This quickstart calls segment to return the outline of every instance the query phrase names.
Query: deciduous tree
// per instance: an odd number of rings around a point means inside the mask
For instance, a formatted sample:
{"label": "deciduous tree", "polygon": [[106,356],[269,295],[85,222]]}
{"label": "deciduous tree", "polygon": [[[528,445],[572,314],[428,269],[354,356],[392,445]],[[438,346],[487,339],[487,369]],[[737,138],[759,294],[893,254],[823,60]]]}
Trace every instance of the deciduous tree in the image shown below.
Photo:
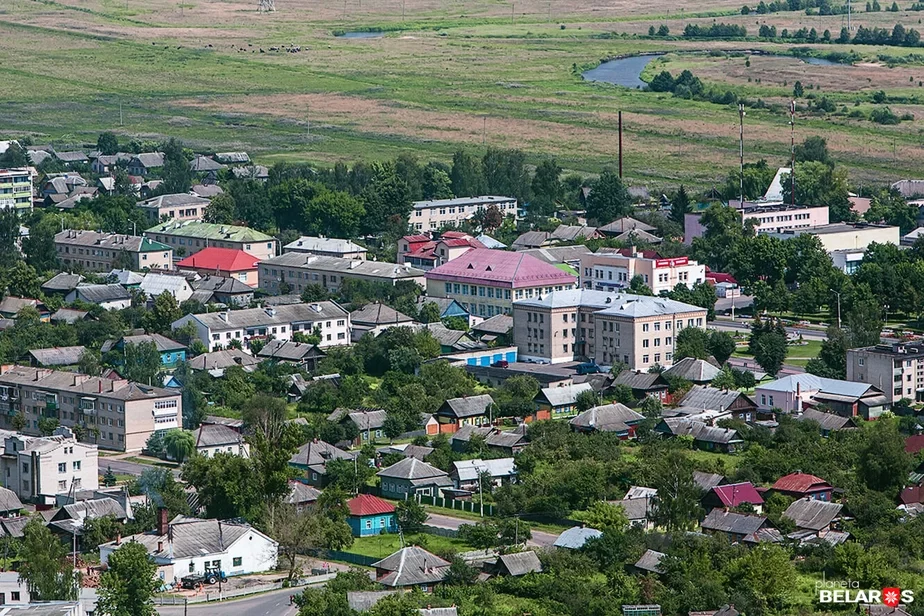
{"label": "deciduous tree", "polygon": [[109,616],[156,616],[157,612],[153,603],[153,595],[162,582],[155,576],[157,566],[150,557],[144,545],[137,542],[126,542],[108,556],[108,569],[101,575],[97,608],[100,613]]}

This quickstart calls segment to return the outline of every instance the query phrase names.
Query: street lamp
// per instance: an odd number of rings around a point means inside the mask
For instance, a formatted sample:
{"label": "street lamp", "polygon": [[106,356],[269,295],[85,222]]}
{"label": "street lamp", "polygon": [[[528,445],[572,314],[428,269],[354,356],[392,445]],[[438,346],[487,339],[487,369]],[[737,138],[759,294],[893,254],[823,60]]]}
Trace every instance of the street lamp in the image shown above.
{"label": "street lamp", "polygon": [[841,316],[841,293],[829,288],[829,291],[833,293],[837,296],[837,317],[838,329],[842,329]]}

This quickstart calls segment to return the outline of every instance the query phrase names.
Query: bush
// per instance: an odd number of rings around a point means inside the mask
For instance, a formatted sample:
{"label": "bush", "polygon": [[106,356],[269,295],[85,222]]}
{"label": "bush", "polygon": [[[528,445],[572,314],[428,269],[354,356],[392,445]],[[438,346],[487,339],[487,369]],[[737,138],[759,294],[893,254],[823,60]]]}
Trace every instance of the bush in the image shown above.
{"label": "bush", "polygon": [[884,125],[892,125],[899,124],[901,120],[891,111],[889,107],[881,107],[873,110],[870,114],[869,119],[873,122]]}

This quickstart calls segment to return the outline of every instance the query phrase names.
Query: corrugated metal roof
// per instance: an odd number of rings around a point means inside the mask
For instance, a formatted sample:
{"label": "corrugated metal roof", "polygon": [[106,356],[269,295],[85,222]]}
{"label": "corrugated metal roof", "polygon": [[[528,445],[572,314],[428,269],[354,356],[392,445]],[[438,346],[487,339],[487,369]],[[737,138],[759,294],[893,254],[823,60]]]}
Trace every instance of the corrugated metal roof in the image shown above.
{"label": "corrugated metal roof", "polygon": [[554,547],[572,549],[580,549],[588,540],[602,537],[603,533],[597,529],[578,527],[573,527],[561,533],[554,543]]}

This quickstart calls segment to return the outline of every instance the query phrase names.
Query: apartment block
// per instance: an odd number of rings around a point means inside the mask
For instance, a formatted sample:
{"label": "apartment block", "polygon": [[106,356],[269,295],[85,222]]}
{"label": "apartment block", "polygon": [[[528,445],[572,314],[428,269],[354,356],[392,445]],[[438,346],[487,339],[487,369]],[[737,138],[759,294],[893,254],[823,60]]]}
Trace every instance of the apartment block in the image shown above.
{"label": "apartment block", "polygon": [[193,194],[185,193],[176,193],[157,196],[138,203],[137,207],[144,211],[146,215],[153,224],[165,219],[188,220],[201,220],[205,213],[206,208],[211,200]]}
{"label": "apartment block", "polygon": [[52,436],[44,437],[29,436],[16,432],[1,430],[2,450],[0,457],[0,475],[6,488],[14,491],[23,502],[33,502],[44,505],[55,505],[56,495],[66,494],[72,490],[95,490],[99,488],[98,445],[79,442],[69,428],[59,427]]}
{"label": "apartment block", "polygon": [[321,285],[330,292],[337,292],[346,279],[352,279],[384,283],[394,285],[400,281],[410,281],[424,286],[424,272],[407,264],[399,264],[386,262],[318,256],[301,252],[289,252],[273,258],[262,260],[259,264],[259,279],[263,289],[273,294],[300,293],[305,288],[311,285]]}
{"label": "apartment block", "polygon": [[471,249],[460,256],[425,273],[428,297],[455,299],[469,314],[487,318],[499,314],[510,313],[514,300],[530,298],[577,287],[577,279],[567,272],[527,254],[488,249]]}
{"label": "apartment block", "polygon": [[669,299],[586,289],[573,289],[553,292],[540,297],[513,302],[514,343],[518,348],[519,360],[554,364],[579,360],[592,361],[602,366],[609,366],[622,361],[631,369],[645,371],[655,365],[670,367],[673,361],[675,335],[685,327],[706,327],[706,309]]}
{"label": "apartment block", "polygon": [[3,366],[0,370],[0,427],[11,429],[15,415],[21,415],[25,422],[23,432],[28,435],[40,435],[39,423],[42,418],[58,419],[59,423],[81,434],[81,440],[96,444],[101,448],[122,451],[140,451],[153,431],[182,427],[182,401],[180,392],[118,379],[96,377],[83,374],[20,366]]}
{"label": "apartment block", "polygon": [[81,230],[65,230],[56,234],[54,238],[55,249],[61,263],[67,266],[95,272],[109,272],[113,269],[124,269],[126,265],[124,260],[126,256],[131,260],[130,269],[137,271],[154,270],[171,270],[173,266],[173,249],[167,245],[145,237]]}
{"label": "apartment block", "polygon": [[463,254],[472,248],[485,248],[484,244],[467,234],[449,231],[436,238],[426,234],[404,236],[398,243],[397,259],[398,263],[405,263],[425,271],[435,268]]}
{"label": "apartment block", "polygon": [[311,254],[319,256],[323,256],[362,260],[366,259],[367,253],[366,248],[349,240],[323,237],[303,236],[283,247],[283,253],[298,252]]}
{"label": "apartment block", "polygon": [[849,349],[847,353],[847,380],[872,385],[883,392],[891,405],[905,397],[919,403],[924,400],[924,341],[879,344],[875,346]]}
{"label": "apartment block", "polygon": [[29,168],[13,168],[11,169],[0,169],[0,209],[14,208],[21,213],[32,211],[33,197],[33,171]]}
{"label": "apartment block", "polygon": [[470,219],[480,210],[490,207],[495,207],[506,217],[510,217],[516,220],[518,216],[517,200],[513,197],[493,196],[473,197],[419,201],[413,203],[409,223],[417,232],[434,231],[448,225],[457,226],[463,222]]}
{"label": "apartment block", "polygon": [[191,323],[196,327],[197,336],[206,346],[210,352],[228,348],[232,341],[237,341],[248,351],[252,340],[270,340],[289,341],[296,332],[308,335],[316,333],[322,338],[318,346],[325,347],[351,344],[351,325],[349,313],[338,304],[330,300],[308,304],[293,304],[270,307],[187,315],[171,324],[174,330]]}
{"label": "apartment block", "polygon": [[687,257],[663,258],[655,251],[638,251],[633,247],[622,249],[602,249],[596,253],[583,255],[580,262],[581,284],[586,289],[610,291],[618,291],[628,288],[632,279],[639,275],[656,296],[662,292],[671,291],[678,283],[690,287],[699,282],[705,282],[706,278],[705,266]]}
{"label": "apartment block", "polygon": [[[750,202],[745,202],[743,207],[737,202],[732,201],[729,205],[738,211],[742,225],[749,223],[754,224],[756,233],[780,233],[788,230],[809,228],[829,224],[829,208],[825,206],[791,206],[778,203],[767,204]],[[684,214],[684,243],[691,244],[693,239],[704,234],[705,228],[700,221],[703,211]]]}
{"label": "apartment block", "polygon": [[900,245],[901,239],[900,228],[896,226],[868,223],[833,223],[807,228],[788,230],[776,235],[783,239],[788,239],[804,234],[808,234],[816,236],[825,250],[830,253],[837,251],[864,251],[872,243]]}
{"label": "apartment block", "polygon": [[181,221],[177,220],[156,225],[145,231],[144,236],[172,247],[178,257],[188,257],[208,247],[215,247],[241,250],[262,260],[274,257],[278,251],[278,241],[273,237],[250,228],[238,226],[209,223],[192,220]]}

